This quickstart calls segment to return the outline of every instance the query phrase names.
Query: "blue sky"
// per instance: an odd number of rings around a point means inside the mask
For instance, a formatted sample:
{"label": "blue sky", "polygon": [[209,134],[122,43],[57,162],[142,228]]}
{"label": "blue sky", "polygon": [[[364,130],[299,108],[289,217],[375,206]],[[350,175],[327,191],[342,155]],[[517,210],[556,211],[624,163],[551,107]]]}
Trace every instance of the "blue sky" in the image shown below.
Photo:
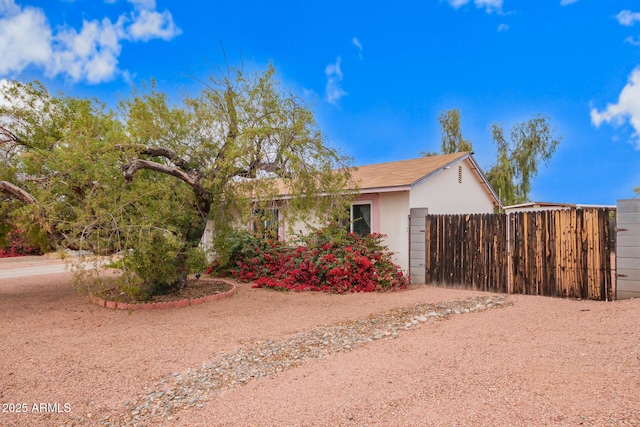
{"label": "blue sky", "polygon": [[614,205],[617,199],[634,197],[633,188],[640,186],[640,1],[623,0],[510,0],[334,1],[312,2],[288,1],[201,2],[150,0],[0,0],[0,79],[40,80],[52,91],[74,96],[95,97],[111,105],[129,94],[131,85],[156,78],[159,88],[179,101],[182,95],[200,90],[193,77],[203,78],[229,63],[259,70],[273,62],[285,87],[308,100],[328,141],[360,165],[418,157],[422,151],[437,151],[440,146],[440,130],[437,117],[445,109],[460,108],[463,135],[472,141],[478,162],[486,171],[494,163],[495,151],[490,132],[492,122],[503,125],[507,134],[513,125],[540,113],[549,117],[563,139],[549,164],[542,167],[531,192],[532,200]]}

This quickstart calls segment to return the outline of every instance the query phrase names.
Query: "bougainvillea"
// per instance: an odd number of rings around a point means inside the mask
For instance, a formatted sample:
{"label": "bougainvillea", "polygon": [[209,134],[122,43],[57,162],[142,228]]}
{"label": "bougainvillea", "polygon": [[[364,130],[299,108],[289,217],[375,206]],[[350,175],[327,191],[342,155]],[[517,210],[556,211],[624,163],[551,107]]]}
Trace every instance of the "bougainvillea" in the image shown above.
{"label": "bougainvillea", "polygon": [[23,233],[20,229],[16,229],[6,234],[4,241],[7,243],[4,247],[0,247],[0,258],[4,258],[28,255],[36,255],[40,253],[39,248],[33,247],[26,243]]}
{"label": "bougainvillea", "polygon": [[290,246],[278,241],[264,241],[256,240],[253,245],[238,252],[231,261],[235,264],[230,273],[241,281],[253,281],[256,287],[298,291],[318,291],[336,293],[386,291],[404,288],[409,284],[409,279],[391,259],[391,255],[381,242],[385,236],[380,234],[373,234],[363,237],[353,233],[338,235],[323,229],[303,239],[297,246]]}

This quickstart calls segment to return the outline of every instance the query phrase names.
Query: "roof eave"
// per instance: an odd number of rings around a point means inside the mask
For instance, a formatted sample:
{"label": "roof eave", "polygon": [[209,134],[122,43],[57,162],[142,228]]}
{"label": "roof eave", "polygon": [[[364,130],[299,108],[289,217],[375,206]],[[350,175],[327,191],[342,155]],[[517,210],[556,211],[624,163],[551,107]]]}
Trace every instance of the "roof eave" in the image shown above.
{"label": "roof eave", "polygon": [[389,192],[393,192],[410,191],[412,187],[409,185],[401,185],[399,186],[380,187],[362,188],[359,189],[360,194],[382,193]]}
{"label": "roof eave", "polygon": [[469,153],[468,157],[473,167],[480,178],[482,183],[486,188],[490,196],[494,199],[494,206],[500,209],[504,209],[502,203],[497,194],[490,184],[488,180],[482,171],[472,155],[470,155],[474,153]]}
{"label": "roof eave", "polygon": [[413,188],[430,178],[443,172],[448,169],[454,164],[460,161],[470,157],[471,153],[467,152],[462,154],[458,157],[453,160],[430,172],[420,178],[409,185]]}

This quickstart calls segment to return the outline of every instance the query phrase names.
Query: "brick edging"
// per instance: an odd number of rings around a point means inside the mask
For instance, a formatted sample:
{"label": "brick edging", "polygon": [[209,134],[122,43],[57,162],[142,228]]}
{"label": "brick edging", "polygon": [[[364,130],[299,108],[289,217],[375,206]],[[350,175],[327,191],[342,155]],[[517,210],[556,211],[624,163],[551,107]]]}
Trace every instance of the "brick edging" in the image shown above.
{"label": "brick edging", "polygon": [[230,290],[226,292],[206,296],[198,298],[187,298],[182,300],[162,302],[140,303],[126,303],[107,300],[92,296],[91,298],[91,302],[105,308],[127,310],[153,310],[173,308],[183,307],[200,304],[211,301],[224,299],[230,297],[236,293],[236,286],[234,283],[221,279],[215,278],[217,279],[200,279],[203,280],[212,280],[224,282],[232,286]]}

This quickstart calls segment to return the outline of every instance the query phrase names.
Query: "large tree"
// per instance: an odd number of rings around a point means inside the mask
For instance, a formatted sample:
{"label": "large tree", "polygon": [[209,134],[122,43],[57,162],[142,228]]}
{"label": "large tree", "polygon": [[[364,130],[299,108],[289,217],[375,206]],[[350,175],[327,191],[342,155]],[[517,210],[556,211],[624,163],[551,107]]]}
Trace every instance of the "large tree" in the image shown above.
{"label": "large tree", "polygon": [[[536,115],[525,122],[513,124],[510,134],[510,141],[505,138],[503,125],[492,124],[492,138],[497,148],[497,156],[496,161],[487,172],[487,178],[505,206],[527,202],[529,197],[532,182],[538,172],[539,164],[548,162],[563,137],[557,135],[557,130],[551,126],[549,117],[541,115]],[[443,111],[439,117],[442,135],[442,152],[445,154],[472,150],[472,143],[462,137],[460,122],[460,112],[456,109]]]}
{"label": "large tree", "polygon": [[287,211],[292,219],[304,217],[311,210],[319,217],[347,201],[350,176],[347,160],[326,144],[309,108],[297,97],[281,89],[272,66],[264,71],[248,75],[240,69],[231,69],[204,82],[200,93],[175,105],[152,83],[122,102],[117,111],[106,110],[98,101],[50,95],[42,85],[14,83],[3,88],[4,98],[12,101],[0,103],[3,157],[10,166],[0,179],[11,184],[12,196],[19,196],[18,188],[31,196],[34,202],[24,206],[25,213],[31,204],[42,212],[58,244],[103,253],[124,253],[123,266],[129,287],[142,280],[142,293],[160,293],[184,286],[190,261],[203,258],[198,246],[208,220],[213,223],[217,242],[222,242],[233,225],[244,221],[256,208],[273,204],[277,196],[286,193]]}
{"label": "large tree", "polygon": [[444,154],[467,151],[472,151],[472,146],[471,142],[463,138],[460,123],[460,110],[455,108],[454,109],[443,111],[438,118],[441,128],[441,149]]}

